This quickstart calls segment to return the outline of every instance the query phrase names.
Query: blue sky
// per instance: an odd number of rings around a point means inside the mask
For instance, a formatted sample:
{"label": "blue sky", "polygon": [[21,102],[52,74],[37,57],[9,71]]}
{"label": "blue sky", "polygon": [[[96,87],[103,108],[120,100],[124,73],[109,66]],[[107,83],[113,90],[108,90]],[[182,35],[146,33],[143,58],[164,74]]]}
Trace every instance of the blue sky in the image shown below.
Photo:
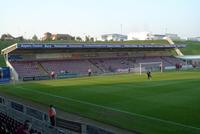
{"label": "blue sky", "polygon": [[0,35],[4,33],[10,33],[15,36],[22,35],[26,37],[31,37],[35,34],[39,36],[42,36],[44,32],[61,33],[69,33],[76,36],[91,35],[93,36],[108,33],[121,33],[120,26],[122,23],[123,34],[127,34],[131,32],[137,32],[148,31],[154,33],[159,33],[161,34],[166,32],[171,33],[176,33],[183,37],[200,36],[200,0],[0,0],[0,11],[1,15],[0,24]]}

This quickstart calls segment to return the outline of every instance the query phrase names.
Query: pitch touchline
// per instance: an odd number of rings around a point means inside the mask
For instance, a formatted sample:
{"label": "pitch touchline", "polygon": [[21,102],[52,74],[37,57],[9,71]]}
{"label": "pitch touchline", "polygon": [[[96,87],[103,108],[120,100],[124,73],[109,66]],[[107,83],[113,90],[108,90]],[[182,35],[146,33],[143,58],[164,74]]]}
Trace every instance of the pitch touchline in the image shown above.
{"label": "pitch touchline", "polygon": [[26,88],[20,87],[19,86],[16,88],[19,88],[23,90],[29,91],[41,94],[54,97],[56,98],[65,99],[63,100],[68,100],[80,103],[89,105],[102,108],[109,110],[115,111],[128,114],[131,115],[140,117],[148,119],[157,121],[161,122],[175,125],[188,128],[193,129],[195,129],[200,130],[200,128],[199,127],[195,127],[188,125],[183,124],[171,121],[160,119],[158,118],[145,115],[134,113],[126,111],[113,108],[109,107],[96,104],[85,101],[74,99],[73,98],[60,96],[48,93],[34,90],[31,89],[27,90]]}

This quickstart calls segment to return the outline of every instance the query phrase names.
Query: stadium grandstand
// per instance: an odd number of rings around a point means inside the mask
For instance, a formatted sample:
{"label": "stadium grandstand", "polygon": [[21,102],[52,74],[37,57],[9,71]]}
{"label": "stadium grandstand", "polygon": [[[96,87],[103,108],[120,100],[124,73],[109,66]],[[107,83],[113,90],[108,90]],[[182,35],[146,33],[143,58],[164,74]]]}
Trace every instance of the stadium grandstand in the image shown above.
{"label": "stadium grandstand", "polygon": [[[58,78],[76,77],[86,75],[88,74],[88,69],[90,69],[94,75],[109,73],[127,72],[129,71],[133,72],[137,72],[143,70],[145,71],[150,68],[152,72],[157,66],[158,70],[160,67],[164,69],[171,68],[175,68],[176,64],[184,65],[185,63],[183,60],[179,59],[174,56],[173,51],[176,48],[183,48],[187,45],[165,44],[101,44],[59,44],[54,43],[46,44],[24,43],[16,43],[2,50],[1,54],[2,53],[5,59],[7,65],[11,70],[11,75],[12,79],[17,80],[33,80],[52,79],[52,73]],[[141,62],[143,66],[147,62],[146,66],[141,68]]]}

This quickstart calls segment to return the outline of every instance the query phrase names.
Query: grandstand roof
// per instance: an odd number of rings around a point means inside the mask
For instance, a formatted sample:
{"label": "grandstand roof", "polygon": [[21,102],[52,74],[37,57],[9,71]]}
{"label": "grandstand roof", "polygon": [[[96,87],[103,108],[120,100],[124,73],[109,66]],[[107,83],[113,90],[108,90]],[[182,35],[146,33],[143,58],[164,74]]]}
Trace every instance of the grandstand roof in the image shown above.
{"label": "grandstand roof", "polygon": [[10,46],[6,48],[1,51],[1,54],[6,54],[11,52],[17,49],[18,50],[23,50],[40,49],[97,49],[101,48],[102,49],[113,48],[124,49],[122,48],[137,49],[148,49],[152,48],[165,49],[179,48],[183,48],[187,46],[185,45],[175,45],[177,44],[172,45],[166,44],[167,45],[155,44],[73,44],[55,43],[17,43],[15,44]]}

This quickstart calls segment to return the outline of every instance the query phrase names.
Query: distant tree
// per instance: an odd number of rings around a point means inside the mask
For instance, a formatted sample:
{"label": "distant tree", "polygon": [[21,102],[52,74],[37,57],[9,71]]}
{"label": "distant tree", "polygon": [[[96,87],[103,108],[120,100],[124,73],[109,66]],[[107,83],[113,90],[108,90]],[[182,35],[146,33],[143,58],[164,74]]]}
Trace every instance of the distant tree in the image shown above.
{"label": "distant tree", "polygon": [[24,37],[23,36],[19,36],[19,37],[14,38],[19,41],[24,41]]}
{"label": "distant tree", "polygon": [[80,37],[76,37],[76,41],[77,41],[81,42],[82,40],[82,38]]}
{"label": "distant tree", "polygon": [[11,40],[15,39],[12,35],[8,34],[4,34],[1,36],[1,40]]}
{"label": "distant tree", "polygon": [[44,33],[44,35],[43,40],[50,41],[52,40],[52,34],[49,32],[48,32]]}
{"label": "distant tree", "polygon": [[92,36],[90,39],[90,42],[94,42],[94,38]]}
{"label": "distant tree", "polygon": [[74,41],[75,41],[75,37],[71,37],[71,40]]}
{"label": "distant tree", "polygon": [[33,41],[37,41],[38,39],[38,38],[35,34],[32,38]]}
{"label": "distant tree", "polygon": [[88,42],[90,41],[90,37],[89,36],[85,36],[85,41]]}

